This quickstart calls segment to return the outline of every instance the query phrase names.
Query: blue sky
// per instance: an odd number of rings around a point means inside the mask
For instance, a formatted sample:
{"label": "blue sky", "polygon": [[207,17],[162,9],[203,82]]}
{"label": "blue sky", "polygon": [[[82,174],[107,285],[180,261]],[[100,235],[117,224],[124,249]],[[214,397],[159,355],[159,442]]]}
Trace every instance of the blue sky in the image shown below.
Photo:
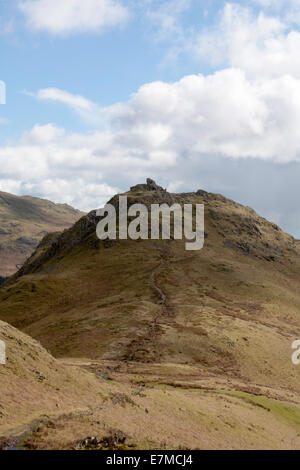
{"label": "blue sky", "polygon": [[[0,0],[0,15],[3,26],[8,25],[8,32],[1,35],[1,56],[2,60],[1,77],[7,84],[7,108],[1,112],[9,121],[5,129],[1,129],[3,137],[17,136],[20,132],[28,129],[36,123],[45,124],[52,122],[73,130],[81,130],[83,125],[72,113],[60,106],[34,102],[27,96],[22,95],[22,90],[35,91],[41,88],[55,87],[72,93],[81,95],[104,106],[120,101],[125,101],[145,83],[158,80],[175,81],[187,74],[210,69],[205,63],[202,67],[194,63],[193,58],[188,56],[178,57],[176,61],[167,60],[170,49],[176,45],[176,38],[159,39],[159,25],[149,19],[149,13],[173,2],[163,1],[146,2],[142,7],[142,2],[122,2],[128,9],[130,17],[118,28],[109,28],[105,31],[97,33],[91,32],[54,35],[47,31],[33,32],[26,25],[23,14],[18,9],[19,1],[11,0]],[[179,16],[182,27],[201,28],[219,12],[216,6],[223,2],[217,1],[208,2],[210,8],[203,9],[201,0],[181,3],[191,6],[184,8]]]}
{"label": "blue sky", "polygon": [[117,191],[124,190],[150,176],[173,191],[181,191],[203,189],[224,194],[252,207],[300,239],[299,181],[300,173],[300,64],[298,59],[300,44],[300,2],[296,0],[261,0],[230,2],[219,0],[64,0],[0,0],[1,80],[5,81],[7,88],[7,104],[0,107],[0,190],[21,194],[29,194],[71,204],[87,211],[98,207]]}

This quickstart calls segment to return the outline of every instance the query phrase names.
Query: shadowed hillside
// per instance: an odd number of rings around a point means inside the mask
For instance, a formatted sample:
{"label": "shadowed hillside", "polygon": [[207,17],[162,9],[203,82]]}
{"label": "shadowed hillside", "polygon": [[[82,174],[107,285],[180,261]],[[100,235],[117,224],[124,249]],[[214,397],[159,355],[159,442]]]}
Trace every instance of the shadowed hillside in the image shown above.
{"label": "shadowed hillside", "polygon": [[79,211],[65,204],[55,204],[46,200],[27,196],[21,197],[2,192],[0,192],[0,276],[5,277],[14,273],[32,253],[46,233],[60,231],[71,226],[83,214]]}
{"label": "shadowed hillside", "polygon": [[[90,213],[65,232],[45,237],[35,252],[18,273],[0,289],[1,318],[40,341],[53,355],[72,367],[78,364],[94,373],[113,380],[119,384],[146,385],[149,402],[156,406],[165,394],[170,392],[168,413],[172,419],[185,420],[195,430],[194,437],[186,431],[183,446],[204,448],[244,448],[277,447],[290,448],[299,444],[299,369],[291,363],[291,343],[300,337],[299,319],[300,305],[300,244],[274,224],[257,215],[253,210],[218,195],[199,191],[195,193],[170,194],[151,182],[133,188],[127,193],[129,204],[140,202],[147,204],[167,202],[205,204],[205,246],[201,251],[187,252],[184,241],[98,241],[95,231],[97,220],[95,212]],[[200,438],[198,426],[201,421],[211,439]],[[43,446],[47,439],[43,436],[37,446]],[[65,420],[63,429],[68,429],[71,421]],[[117,206],[117,196],[110,201]],[[267,437],[276,428],[275,436]]]}
{"label": "shadowed hillside", "polygon": [[[10,431],[14,429],[13,436],[22,435],[38,426],[39,421],[46,422],[50,415],[56,416],[64,412],[69,412],[82,409],[87,406],[97,385],[96,381],[92,375],[76,368],[71,369],[59,363],[36,341],[7,324],[0,321],[0,339],[6,343],[7,365],[0,365],[0,377],[1,383],[0,400],[0,449],[5,443],[5,439],[1,439],[2,435],[10,436]],[[101,396],[100,389],[93,397]]]}

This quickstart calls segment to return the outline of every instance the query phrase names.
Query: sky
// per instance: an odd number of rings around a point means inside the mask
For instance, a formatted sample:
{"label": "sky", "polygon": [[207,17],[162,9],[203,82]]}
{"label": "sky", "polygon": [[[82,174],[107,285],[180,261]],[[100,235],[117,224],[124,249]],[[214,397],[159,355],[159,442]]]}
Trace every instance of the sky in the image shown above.
{"label": "sky", "polygon": [[86,211],[102,207],[111,196],[151,177],[170,191],[177,192],[203,190],[219,193],[253,208],[261,215],[271,220],[296,237],[300,239],[300,0],[242,0],[234,2],[219,0],[79,0],[0,0],[0,102],[5,82],[6,90],[5,104],[0,104],[0,190],[20,195],[31,195],[69,204]]}

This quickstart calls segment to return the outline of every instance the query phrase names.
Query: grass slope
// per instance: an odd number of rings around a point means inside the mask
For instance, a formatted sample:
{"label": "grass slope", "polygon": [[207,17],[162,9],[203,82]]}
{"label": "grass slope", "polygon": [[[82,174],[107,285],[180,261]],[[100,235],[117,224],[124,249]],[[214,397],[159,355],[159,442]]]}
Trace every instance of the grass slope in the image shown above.
{"label": "grass slope", "polygon": [[37,198],[27,196],[23,197],[15,196],[11,194],[0,192],[0,276],[5,277],[13,274],[24,262],[32,253],[42,238],[49,232],[60,231],[70,227],[79,217],[83,215],[82,213],[65,204],[55,204],[49,201]]}
{"label": "grass slope", "polygon": [[[148,412],[127,403],[122,413],[108,414],[95,412],[98,418],[88,418],[75,435],[82,439],[92,425],[98,435],[105,431],[97,423],[104,415],[114,429],[117,425],[140,446],[218,448],[292,448],[299,445],[299,369],[291,363],[291,342],[300,337],[299,320],[300,303],[299,284],[300,276],[299,243],[250,209],[220,196],[199,191],[198,193],[171,195],[173,201],[183,203],[204,203],[206,215],[206,240],[204,249],[198,252],[185,252],[184,242],[122,241],[111,243],[97,241],[95,233],[95,213],[89,214],[62,235],[47,237],[21,271],[0,289],[0,318],[39,340],[61,362],[72,367],[79,365],[97,376],[102,368],[113,384],[129,397],[140,384],[146,384],[146,397],[136,395]],[[33,436],[32,445],[39,447],[64,445],[71,446],[71,435],[78,425],[77,418],[61,419],[59,426]],[[142,187],[127,193],[130,202],[158,202],[170,197],[167,193]],[[164,423],[165,443],[158,441],[158,424]]]}

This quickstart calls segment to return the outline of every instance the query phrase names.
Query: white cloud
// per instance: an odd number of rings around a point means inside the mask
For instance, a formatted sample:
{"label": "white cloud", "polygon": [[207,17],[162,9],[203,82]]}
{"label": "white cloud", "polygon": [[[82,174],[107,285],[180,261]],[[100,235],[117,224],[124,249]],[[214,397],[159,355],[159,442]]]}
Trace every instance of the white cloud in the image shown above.
{"label": "white cloud", "polygon": [[187,55],[195,63],[203,65],[204,61],[214,68],[229,67],[241,68],[250,77],[278,77],[284,74],[290,74],[300,78],[300,69],[298,57],[298,53],[300,46],[300,0],[241,0],[237,3],[222,1],[220,11],[214,11],[212,20],[213,24],[206,18],[207,26],[189,24],[185,27],[180,15],[192,5],[191,1],[169,0],[158,7],[148,11],[148,18],[154,26],[155,38],[165,41],[169,48],[164,60],[176,61],[179,56],[183,57]]}
{"label": "white cloud", "polygon": [[104,114],[104,110],[102,109],[96,104],[80,95],[75,95],[70,93],[66,91],[55,88],[47,88],[38,90],[38,92],[34,93],[26,91],[22,92],[28,96],[32,96],[41,101],[51,101],[64,104],[69,107],[87,121],[94,124],[99,124],[103,123]]}
{"label": "white cloud", "polygon": [[300,119],[300,80],[289,76],[250,81],[240,69],[226,69],[207,76],[199,75],[187,76],[175,83],[155,82],[142,86],[130,100],[104,109],[103,113],[109,121],[106,130],[85,135],[68,133],[52,124],[44,126],[37,125],[16,144],[0,148],[1,178],[6,181],[13,181],[21,187],[61,202],[66,201],[82,209],[98,207],[107,194],[105,185],[116,188],[116,175],[120,175],[121,180],[135,182],[141,177],[159,174],[167,186],[174,189],[182,180],[182,172],[188,182],[201,164],[208,164],[216,157],[285,163],[300,162],[300,136],[298,126]]}
{"label": "white cloud", "polygon": [[[239,68],[245,72],[247,76],[254,79],[280,77],[284,75],[289,75],[300,78],[300,66],[298,58],[300,46],[300,33],[297,28],[293,28],[291,23],[286,15],[268,15],[264,12],[254,13],[252,9],[241,6],[237,4],[227,3],[222,11],[220,19],[215,26],[194,34],[183,46],[200,60],[207,59],[213,66],[234,67]],[[300,20],[300,6],[298,2],[298,11]],[[296,16],[295,12],[294,21]]]}
{"label": "white cloud", "polygon": [[74,95],[65,91],[54,88],[48,88],[46,89],[42,89],[37,92],[36,97],[41,100],[49,100],[58,101],[62,103],[66,104],[74,109],[82,112],[91,111],[93,107],[93,103],[85,98],[79,95]]}
{"label": "white cloud", "polygon": [[[46,179],[44,181],[31,183],[24,183],[21,187],[23,192],[21,193],[39,196],[42,195],[44,198],[61,203],[74,204],[74,200],[82,210],[90,210],[92,206],[94,208],[103,207],[108,200],[114,195],[120,191],[119,188],[110,186],[104,183],[88,183],[79,177],[69,181],[62,178]],[[74,193],[76,190],[76,196],[74,199]],[[1,179],[0,181],[0,189],[1,187]]]}
{"label": "white cloud", "polygon": [[296,58],[300,47],[300,32],[289,30],[287,24],[278,18],[266,16],[263,12],[255,16],[249,9],[228,3],[223,10],[220,22],[213,28],[198,34],[188,46],[200,58],[207,58],[215,65],[238,67],[246,72],[248,76],[257,78],[268,77],[276,77],[289,74],[300,78],[300,69],[299,62]]}
{"label": "white cloud", "polygon": [[[85,119],[103,121],[105,130],[88,134],[70,133],[52,124],[35,126],[17,142],[0,148],[1,175],[0,188],[15,188],[20,194],[25,192],[44,196],[59,202],[68,202],[79,208],[88,209],[99,207],[119,188],[123,189],[147,177],[159,176],[159,182],[171,190],[206,188],[209,180],[211,190],[231,192],[233,198],[245,193],[244,201],[248,203],[260,193],[257,204],[263,205],[265,200],[269,200],[269,208],[275,199],[277,206],[270,209],[269,214],[277,214],[278,221],[283,220],[281,202],[278,195],[282,189],[281,170],[292,181],[300,167],[300,136],[298,126],[300,119],[300,67],[298,57],[300,46],[300,34],[285,15],[272,16],[269,9],[257,14],[253,9],[227,3],[218,22],[213,28],[193,34],[189,42],[181,35],[183,47],[201,60],[209,60],[222,70],[206,75],[189,75],[174,83],[156,82],[145,84],[127,101],[103,108],[82,96],[54,88],[42,89],[31,95],[40,100],[50,100],[68,106]],[[178,20],[181,10],[174,11],[158,8],[151,20],[156,21],[160,36],[180,35],[184,32]],[[291,207],[290,216],[285,213],[285,218],[292,227],[291,214],[300,221],[298,209],[286,191],[284,195]],[[272,189],[266,181],[271,177],[275,178]],[[175,2],[183,9],[189,2]],[[263,189],[258,193],[252,189],[258,185]],[[293,187],[298,189],[298,181],[293,181]],[[247,183],[252,190],[245,194]],[[231,188],[240,188],[236,194]],[[266,1],[263,8],[269,8]],[[277,2],[277,8],[284,8]]]}
{"label": "white cloud", "polygon": [[168,192],[173,193],[178,192],[183,185],[184,183],[183,181],[179,181],[175,180],[177,181],[171,181],[168,186],[167,189]]}
{"label": "white cloud", "polygon": [[26,145],[35,144],[47,144],[61,137],[65,134],[65,129],[59,128],[51,123],[43,126],[36,124],[30,132],[25,132],[22,138],[21,142]]}
{"label": "white cloud", "polygon": [[25,16],[28,27],[33,30],[38,31],[46,31],[54,35],[62,35],[75,33],[92,32],[101,32],[107,28],[121,25],[127,21],[129,14],[127,8],[124,7],[120,1],[116,0],[24,0],[19,3],[19,8]]}
{"label": "white cloud", "polygon": [[[125,148],[141,146],[147,154],[154,146],[157,150],[172,151],[177,155],[196,155],[201,158],[212,153],[234,158],[253,157],[281,161],[299,160],[299,142],[297,123],[300,118],[300,81],[291,77],[253,81],[248,80],[240,69],[227,69],[208,76],[196,75],[188,76],[173,84],[158,82],[148,84],[142,87],[130,102],[116,109],[116,115],[111,118],[119,124],[113,138]],[[152,133],[157,135],[157,139],[151,137]],[[154,122],[157,130],[153,130]]]}

